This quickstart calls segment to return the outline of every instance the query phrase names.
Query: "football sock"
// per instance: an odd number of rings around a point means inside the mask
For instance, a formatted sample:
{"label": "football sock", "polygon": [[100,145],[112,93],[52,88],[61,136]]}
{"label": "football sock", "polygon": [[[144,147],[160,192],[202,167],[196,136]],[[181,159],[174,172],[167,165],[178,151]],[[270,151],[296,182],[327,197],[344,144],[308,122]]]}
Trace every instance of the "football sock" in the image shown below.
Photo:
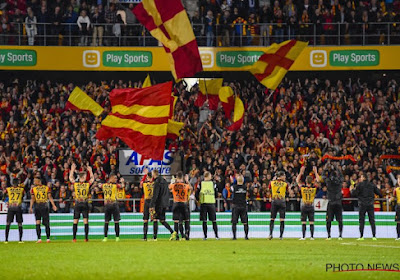
{"label": "football sock", "polygon": [[244,230],[246,239],[248,236],[249,229],[249,225],[248,224],[244,224]]}
{"label": "football sock", "polygon": [[310,224],[310,230],[312,239],[314,236],[314,224]]}
{"label": "football sock", "polygon": [[154,221],[156,222],[153,222],[153,235],[154,239],[157,239],[158,227],[158,221]]}
{"label": "football sock", "polygon": [[217,223],[215,220],[213,223],[213,228],[215,235],[216,238],[218,238],[218,228]]}
{"label": "football sock", "polygon": [[179,232],[179,226],[178,222],[174,222],[174,230],[175,232]]}
{"label": "football sock", "polygon": [[107,237],[108,235],[109,223],[105,223],[104,226],[104,237]]}
{"label": "football sock", "polygon": [[18,224],[19,234],[19,241],[22,241],[23,233],[23,227],[21,223],[19,226]]}
{"label": "football sock", "polygon": [[38,240],[41,239],[41,228],[40,224],[36,224],[36,231]]}
{"label": "football sock", "polygon": [[119,237],[120,233],[120,227],[119,223],[115,223],[115,231],[116,237]]}
{"label": "football sock", "polygon": [[85,239],[88,239],[89,231],[89,226],[90,225],[86,224],[84,226],[85,235]]}
{"label": "football sock", "polygon": [[78,224],[73,224],[73,239],[76,239],[77,230],[78,226]]}
{"label": "football sock", "polygon": [[147,239],[148,227],[148,222],[145,222],[143,225],[144,240],[145,239]]}
{"label": "football sock", "polygon": [[306,232],[306,224],[302,224],[302,234],[303,238],[305,238]]}
{"label": "football sock", "polygon": [[173,231],[169,224],[165,221],[160,222],[163,224],[161,225],[165,225],[163,226],[171,232],[169,233],[173,233]]}
{"label": "football sock", "polygon": [[400,237],[400,223],[397,223],[397,228],[396,226],[397,230],[397,235],[399,239]]}
{"label": "football sock", "polygon": [[7,243],[8,240],[10,228],[10,225],[7,224],[6,226],[5,235],[5,240]]}
{"label": "football sock", "polygon": [[204,237],[207,238],[207,222],[203,221],[202,226]]}
{"label": "football sock", "polygon": [[236,238],[236,234],[237,226],[236,224],[232,224],[232,226],[233,238]]}
{"label": "football sock", "polygon": [[339,221],[339,237],[342,237],[343,227],[343,221]]}
{"label": "football sock", "polygon": [[184,230],[183,223],[179,223],[179,231],[181,235],[181,237],[184,237]]}
{"label": "football sock", "polygon": [[274,229],[274,220],[270,220],[270,235],[271,237]]}
{"label": "football sock", "polygon": [[47,239],[50,239],[50,228],[49,224],[46,224],[45,227],[46,235]]}
{"label": "football sock", "polygon": [[185,221],[185,233],[187,238],[189,237],[190,233],[190,221]]}
{"label": "football sock", "polygon": [[282,220],[280,223],[280,237],[284,236],[283,235],[285,224],[284,220],[283,222]]}
{"label": "football sock", "polygon": [[326,225],[327,232],[328,234],[328,238],[332,237],[331,236],[331,222],[327,222]]}

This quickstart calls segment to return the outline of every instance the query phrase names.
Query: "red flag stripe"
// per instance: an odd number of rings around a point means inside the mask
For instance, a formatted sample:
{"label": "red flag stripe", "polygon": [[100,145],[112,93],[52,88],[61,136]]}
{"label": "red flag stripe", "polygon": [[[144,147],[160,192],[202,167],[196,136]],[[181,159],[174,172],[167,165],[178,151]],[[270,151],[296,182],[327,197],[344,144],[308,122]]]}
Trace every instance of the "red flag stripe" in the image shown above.
{"label": "red flag stripe", "polygon": [[296,43],[296,41],[292,39],[289,43],[282,47],[278,49],[275,53],[271,54],[267,53],[261,56],[259,60],[266,62],[268,64],[264,72],[265,73],[258,74],[253,75],[260,81],[264,79],[268,76],[274,71],[275,67],[279,66],[287,70],[289,69],[294,62],[294,61],[287,58],[285,56]]}
{"label": "red flag stripe", "polygon": [[[190,77],[193,75],[193,71],[198,72],[202,71],[202,65],[198,48],[196,40],[193,40],[185,45],[180,47],[172,53],[173,58],[175,62],[175,69],[177,77]],[[190,62],[186,60],[189,56],[191,58]]]}
{"label": "red flag stripe", "polygon": [[157,28],[157,25],[156,25],[152,16],[148,14],[147,10],[144,9],[143,5],[137,5],[135,8],[135,15],[139,21],[140,22],[150,31]]}
{"label": "red flag stripe", "polygon": [[163,124],[168,122],[168,117],[152,118],[148,118],[140,116],[134,114],[130,115],[124,115],[117,113],[112,113],[109,115],[113,115],[119,118],[124,119],[129,119],[134,120],[140,122],[144,124]]}
{"label": "red flag stripe", "polygon": [[170,95],[172,88],[172,82],[168,82],[166,83],[158,84],[151,87],[137,89],[133,88],[125,89],[114,89],[110,94],[110,99],[112,106],[119,105],[123,105],[129,107],[134,105],[153,106],[162,106],[170,104]]}
{"label": "red flag stripe", "polygon": [[172,4],[170,1],[162,0],[154,0],[156,7],[159,12],[160,15],[163,22],[165,22],[169,20],[174,17],[177,13],[181,12],[184,8],[181,2],[182,1],[174,1]]}
{"label": "red flag stripe", "polygon": [[84,110],[77,107],[73,104],[72,103],[67,101],[66,106],[65,104],[65,109],[68,110],[70,110],[82,112],[92,112],[89,110]]}
{"label": "red flag stripe", "polygon": [[95,137],[100,140],[106,140],[113,137],[118,137],[124,142],[131,148],[137,151],[141,154],[147,157],[151,158],[155,160],[162,160],[165,147],[165,142],[166,136],[154,136],[144,135],[140,132],[129,129],[123,128],[114,128],[108,127],[103,125],[98,131]]}

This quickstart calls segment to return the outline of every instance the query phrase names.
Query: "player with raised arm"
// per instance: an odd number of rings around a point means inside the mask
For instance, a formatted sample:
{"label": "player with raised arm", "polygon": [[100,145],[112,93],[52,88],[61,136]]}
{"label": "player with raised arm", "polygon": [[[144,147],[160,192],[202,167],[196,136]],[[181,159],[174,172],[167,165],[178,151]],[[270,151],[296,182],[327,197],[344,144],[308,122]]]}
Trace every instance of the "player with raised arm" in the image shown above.
{"label": "player with raised arm", "polygon": [[327,195],[328,201],[326,221],[326,225],[328,236],[326,240],[331,240],[331,225],[334,218],[335,218],[339,225],[339,240],[342,240],[343,226],[343,216],[342,197],[343,199],[342,190],[342,186],[344,178],[342,173],[338,166],[338,162],[334,165],[328,162],[326,166],[323,171],[322,179],[317,172],[315,175],[318,182],[324,182],[327,187]]}
{"label": "player with raised arm", "polygon": [[[144,175],[140,183],[143,189],[144,197],[144,201],[143,222],[143,240],[147,242],[148,224],[150,217],[150,203],[151,199],[153,196],[153,184],[152,177],[151,173],[149,173],[147,168],[145,169],[144,170]],[[157,222],[153,222],[153,232],[156,232],[155,227]],[[153,239],[153,240],[157,240],[156,234],[155,236],[154,234]]]}
{"label": "player with raised arm", "polygon": [[[86,170],[82,169],[79,173],[79,181],[77,182],[75,181],[74,174],[76,170],[76,165],[73,163],[70,170],[69,179],[74,186],[74,190],[73,195],[75,199],[74,217],[73,226],[73,242],[76,242],[76,238],[80,216],[82,214],[83,218],[85,235],[85,242],[88,242],[89,228],[88,220],[89,216],[89,206],[88,202],[90,187],[94,183],[94,178],[92,168],[87,164]],[[87,179],[87,172],[89,172],[90,177],[88,182]]]}
{"label": "player with raised arm", "polygon": [[14,177],[13,185],[7,188],[6,189],[4,194],[8,196],[8,208],[6,225],[5,234],[5,243],[8,243],[8,239],[10,230],[11,223],[13,222],[15,217],[18,224],[19,236],[19,243],[23,243],[22,239],[23,235],[23,225],[22,227],[23,220],[22,202],[25,192],[24,187],[19,185],[19,179]]}
{"label": "player with raised arm", "polygon": [[150,213],[151,213],[154,224],[154,240],[158,239],[157,238],[158,226],[158,219],[163,224],[166,229],[171,233],[171,240],[176,238],[177,233],[173,231],[169,224],[165,221],[166,219],[165,215],[167,207],[169,206],[169,191],[168,184],[166,180],[160,176],[158,170],[152,169],[152,175],[154,184],[153,188],[154,188],[153,196],[150,201],[149,208]]}
{"label": "player with raised arm", "polygon": [[[176,234],[175,239],[178,235],[179,229],[179,221],[181,217],[184,222],[185,226],[185,239],[189,241],[190,229],[190,221],[189,200],[189,196],[192,189],[188,181],[188,175],[186,175],[184,181],[183,174],[180,170],[177,174],[176,182],[169,185],[169,188],[173,195],[173,202],[174,200],[173,209],[174,231],[174,235]],[[170,240],[173,240],[173,235]]]}
{"label": "player with raised arm", "polygon": [[[299,239],[305,241],[307,217],[309,222],[311,235],[310,240],[314,240],[314,215],[315,211],[314,206],[314,201],[316,193],[316,188],[313,184],[313,176],[306,176],[305,184],[301,182],[301,179],[304,174],[306,167],[302,166],[299,174],[296,179],[296,182],[299,187],[301,191],[302,201],[301,213],[302,233],[302,238]],[[316,168],[314,165],[313,169],[314,173],[318,173]]]}
{"label": "player with raised arm", "polygon": [[117,175],[114,173],[110,173],[109,179],[107,183],[101,185],[101,188],[103,191],[104,196],[105,214],[104,235],[103,242],[107,242],[108,238],[109,223],[112,217],[114,221],[116,240],[117,243],[119,241],[120,229],[119,220],[120,222],[120,211],[119,206],[117,200],[117,188],[124,188],[124,180],[125,179],[121,178],[121,184],[117,184]]}
{"label": "player with raised arm", "polygon": [[278,213],[280,218],[280,239],[283,239],[284,228],[285,224],[286,204],[286,200],[285,200],[288,188],[288,183],[284,180],[286,180],[286,176],[284,171],[278,171],[276,174],[276,179],[270,182],[269,187],[271,191],[272,195],[271,202],[271,212],[270,229],[270,233],[269,237],[270,241],[273,237],[274,223]]}
{"label": "player with raised arm", "polygon": [[208,219],[212,222],[216,240],[219,240],[218,233],[218,229],[216,219],[216,209],[215,205],[216,199],[216,185],[212,180],[211,173],[207,170],[204,174],[204,181],[201,182],[199,192],[196,194],[198,195],[197,199],[200,203],[200,220],[202,221],[202,225],[204,237],[203,240],[207,240],[207,216],[208,214]]}
{"label": "player with raised arm", "polygon": [[34,207],[34,211],[36,222],[36,231],[38,239],[36,243],[42,243],[41,238],[41,229],[40,225],[42,221],[42,223],[45,227],[47,240],[47,243],[50,243],[50,231],[49,216],[49,212],[48,201],[50,201],[53,210],[57,212],[57,208],[52,197],[50,190],[47,186],[42,184],[40,178],[36,177],[34,180],[34,185],[31,190],[30,213],[33,213],[33,205]]}
{"label": "player with raised arm", "polygon": [[239,216],[244,228],[245,236],[245,240],[248,240],[249,227],[248,224],[247,200],[247,189],[244,183],[244,179],[243,175],[236,175],[236,183],[232,187],[233,192],[232,207],[232,224],[233,240],[236,240],[237,222],[238,224]]}

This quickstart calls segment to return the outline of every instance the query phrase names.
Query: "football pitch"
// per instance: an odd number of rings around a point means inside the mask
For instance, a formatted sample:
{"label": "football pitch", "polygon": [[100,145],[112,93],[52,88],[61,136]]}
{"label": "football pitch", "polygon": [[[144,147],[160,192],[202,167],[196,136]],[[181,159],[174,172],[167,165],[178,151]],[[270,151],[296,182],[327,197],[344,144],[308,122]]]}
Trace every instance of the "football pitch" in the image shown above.
{"label": "football pitch", "polygon": [[55,241],[51,243],[36,244],[33,242],[0,244],[1,259],[0,264],[1,279],[108,279],[322,279],[399,279],[400,272],[380,271],[332,272],[330,265],[340,265],[342,269],[348,270],[350,265],[358,264],[357,269],[364,268],[394,269],[398,270],[400,243],[390,239],[357,241],[353,239],[335,240],[327,241],[323,239],[300,241],[296,239],[273,240],[257,239],[232,241],[227,239],[219,240],[210,239],[206,241],[195,239],[188,241],[170,241],[160,238],[157,242],[123,239],[118,243],[111,238],[105,243],[95,239],[87,243],[80,240],[76,243],[68,241]]}

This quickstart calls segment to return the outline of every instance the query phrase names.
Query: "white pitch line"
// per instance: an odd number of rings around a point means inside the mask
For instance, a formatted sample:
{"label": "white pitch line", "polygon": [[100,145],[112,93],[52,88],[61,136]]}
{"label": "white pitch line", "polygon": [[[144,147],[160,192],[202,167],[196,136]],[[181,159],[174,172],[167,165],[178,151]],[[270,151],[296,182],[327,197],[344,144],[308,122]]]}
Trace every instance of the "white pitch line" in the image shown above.
{"label": "white pitch line", "polygon": [[370,247],[387,248],[393,248],[400,249],[400,246],[395,246],[385,245],[381,245],[365,244],[349,243],[340,243],[343,245],[349,245],[358,246],[356,245],[361,246]]}

